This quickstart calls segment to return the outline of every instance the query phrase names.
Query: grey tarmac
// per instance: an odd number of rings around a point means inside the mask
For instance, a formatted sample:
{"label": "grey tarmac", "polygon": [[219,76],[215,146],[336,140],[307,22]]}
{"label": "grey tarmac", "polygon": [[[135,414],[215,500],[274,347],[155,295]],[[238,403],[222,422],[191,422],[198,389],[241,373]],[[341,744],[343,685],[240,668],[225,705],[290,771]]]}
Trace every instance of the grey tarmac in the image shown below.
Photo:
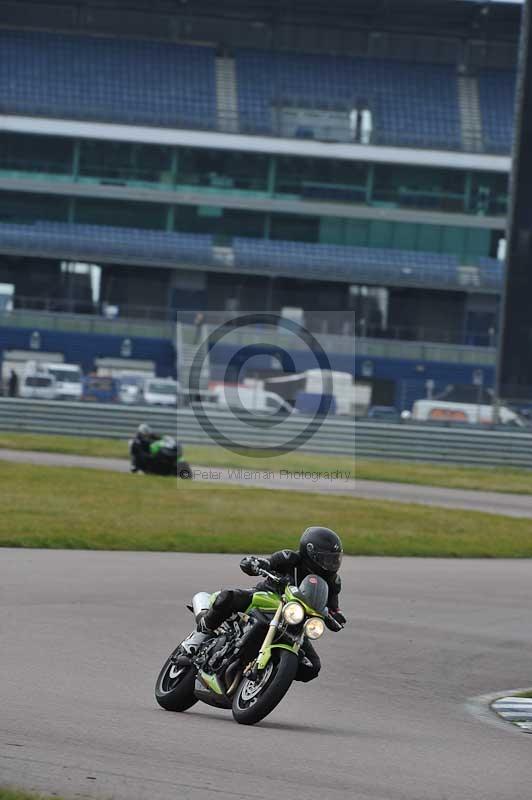
{"label": "grey tarmac", "polygon": [[[532,495],[464,490],[399,483],[340,478],[329,479],[323,476],[319,480],[299,475],[281,474],[277,471],[268,477],[239,476],[239,471],[225,468],[212,468],[193,465],[194,479],[209,482],[260,488],[342,495],[373,500],[384,500],[482,512],[520,518],[532,518]],[[129,462],[124,459],[116,459],[49,453],[0,449],[0,460],[50,466],[80,467],[115,471],[125,473],[129,471]]]}
{"label": "grey tarmac", "polygon": [[36,790],[120,800],[221,800],[293,796],[313,800],[506,800],[529,796],[532,783],[531,739],[494,715],[490,725],[469,711],[467,698],[532,683],[530,610],[532,561],[345,558],[343,566],[342,606],[350,625],[338,634],[329,633],[317,644],[324,666],[317,682],[294,685],[281,705],[260,725],[250,728],[234,724],[230,714],[198,704],[185,714],[172,714],[157,708],[152,691],[159,667],[176,642],[191,629],[192,617],[185,607],[194,591],[253,583],[238,570],[237,556],[184,554],[22,550],[0,549],[0,781]]}

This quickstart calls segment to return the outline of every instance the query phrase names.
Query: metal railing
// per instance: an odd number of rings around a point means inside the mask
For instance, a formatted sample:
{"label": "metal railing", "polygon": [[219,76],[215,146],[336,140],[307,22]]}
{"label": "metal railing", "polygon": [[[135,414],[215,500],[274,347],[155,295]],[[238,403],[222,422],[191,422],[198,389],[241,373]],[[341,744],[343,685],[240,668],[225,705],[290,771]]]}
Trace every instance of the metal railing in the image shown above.
{"label": "metal railing", "polygon": [[[131,436],[139,422],[146,421],[158,432],[175,433],[184,444],[213,445],[220,441],[220,434],[253,447],[273,447],[282,445],[281,437],[299,434],[312,420],[302,415],[289,418],[280,426],[270,428],[257,425],[251,427],[226,411],[209,412],[202,425],[191,409],[182,409],[177,412],[140,406],[134,407],[26,400],[2,398],[0,402],[0,431],[25,432],[97,437],[124,440]],[[424,424],[388,424],[337,417],[314,423],[315,429],[302,448],[303,452],[318,453],[357,458],[375,458],[496,467],[519,467],[532,469],[532,432],[528,430],[488,430],[470,427],[440,427]]]}
{"label": "metal railing", "polygon": [[[18,296],[14,298],[12,309],[0,308],[4,324],[21,316],[23,312],[33,311],[43,315],[42,322],[48,320],[53,328],[61,330],[61,320],[65,321],[69,330],[78,320],[81,330],[108,324],[110,333],[122,324],[152,324],[166,327],[177,321],[193,326],[198,311],[186,312],[163,306],[132,304],[117,304],[117,317],[109,317],[106,312],[107,304],[103,302],[93,303],[70,298]],[[335,337],[356,336],[357,341],[374,340],[381,342],[401,342],[407,345],[424,345],[428,344],[464,346],[470,348],[494,348],[497,342],[497,332],[492,328],[482,332],[469,333],[461,329],[449,329],[437,327],[409,325],[391,325],[386,327],[370,324],[363,319],[355,318],[353,312],[345,311],[346,321],[339,324],[336,314],[305,320],[304,325],[310,332]],[[204,320],[212,327],[229,322],[239,315],[238,311],[227,312],[223,311],[201,310]],[[276,314],[277,312],[264,310],[264,313]]]}

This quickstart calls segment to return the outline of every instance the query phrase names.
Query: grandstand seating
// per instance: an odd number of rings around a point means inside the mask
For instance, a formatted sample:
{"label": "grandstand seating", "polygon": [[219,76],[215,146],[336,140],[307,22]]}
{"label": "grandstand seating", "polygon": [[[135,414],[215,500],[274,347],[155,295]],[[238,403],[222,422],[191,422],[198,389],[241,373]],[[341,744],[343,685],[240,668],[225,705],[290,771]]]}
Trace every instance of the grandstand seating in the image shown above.
{"label": "grandstand seating", "polygon": [[484,145],[486,150],[490,152],[508,153],[512,145],[516,74],[508,71],[484,70],[479,77],[479,91]]}
{"label": "grandstand seating", "polygon": [[[460,287],[500,289],[502,284],[503,266],[497,259],[478,258],[472,266],[460,266],[458,256],[420,251],[322,244],[237,237],[232,242],[233,259],[231,265],[239,271],[318,280],[336,280],[387,285],[410,285],[454,289]],[[0,223],[0,248],[17,252],[34,252],[40,255],[74,254],[78,257],[132,261],[141,263],[174,266],[185,263],[205,268],[221,265],[213,250],[213,238],[209,235],[158,231],[108,226],[41,221],[33,224]]]}
{"label": "grandstand seating", "polygon": [[273,133],[273,109],[284,105],[314,108],[344,110],[346,115],[346,130],[348,113],[357,101],[366,100],[373,113],[376,142],[389,144],[431,146],[453,149],[460,148],[461,138],[456,71],[453,66],[422,64],[321,55],[302,55],[242,49],[236,52],[239,109],[242,132]]}
{"label": "grandstand seating", "polygon": [[[0,108],[1,112],[141,124],[217,129],[215,48],[126,38],[2,30],[0,34]],[[452,65],[424,64],[378,59],[240,49],[235,51],[239,120],[241,133],[274,134],[279,132],[278,110],[284,107],[335,112],[335,119],[345,120],[345,128],[337,138],[349,137],[348,112],[359,102],[366,102],[373,113],[374,143],[454,149],[462,149],[456,68]],[[485,150],[508,153],[511,145],[516,74],[508,71],[484,70],[479,75],[479,90]],[[300,134],[310,138],[321,133],[312,130],[311,116]]]}
{"label": "grandstand seating", "polygon": [[[465,284],[458,258],[454,255],[393,249],[361,247],[241,238],[234,238],[233,243],[235,266],[242,271],[263,271],[300,278],[328,280],[332,278],[360,283],[364,281],[386,285],[415,285],[452,289]],[[499,288],[502,280],[502,267],[498,261],[498,273],[493,268],[490,258],[485,270],[481,264],[475,274],[475,286],[484,286],[485,279],[487,288]]]}
{"label": "grandstand seating", "polygon": [[139,259],[143,263],[167,263],[172,266],[179,261],[199,265],[206,264],[210,261],[212,253],[212,239],[211,235],[167,232],[108,226],[42,221],[30,225],[6,223],[0,224],[0,247],[15,248],[22,246],[25,250],[35,247],[36,251],[43,255],[60,252],[75,253],[78,257]]}
{"label": "grandstand seating", "polygon": [[215,48],[130,39],[66,35],[0,30],[0,108],[5,113],[36,114],[56,117],[92,119],[129,123],[215,128],[216,118]]}

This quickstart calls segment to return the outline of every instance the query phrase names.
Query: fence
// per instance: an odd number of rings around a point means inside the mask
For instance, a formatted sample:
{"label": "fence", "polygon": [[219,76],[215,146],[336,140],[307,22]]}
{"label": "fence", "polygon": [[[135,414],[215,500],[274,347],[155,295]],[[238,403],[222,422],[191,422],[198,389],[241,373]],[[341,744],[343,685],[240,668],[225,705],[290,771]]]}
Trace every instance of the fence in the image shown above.
{"label": "fence", "polygon": [[[251,427],[228,412],[218,411],[209,413],[202,426],[191,410],[171,411],[138,406],[132,407],[37,401],[2,398],[0,402],[0,430],[127,439],[141,421],[146,421],[157,431],[177,434],[183,444],[211,444],[225,437],[257,447],[281,445],[290,436],[298,436],[309,424],[310,418],[301,416],[289,419],[272,429],[267,422]],[[437,427],[415,424],[388,424],[335,418],[316,423],[309,429],[310,437],[301,447],[301,451],[359,458],[382,458],[483,466],[522,467],[532,469],[532,436],[531,432],[465,428]]]}

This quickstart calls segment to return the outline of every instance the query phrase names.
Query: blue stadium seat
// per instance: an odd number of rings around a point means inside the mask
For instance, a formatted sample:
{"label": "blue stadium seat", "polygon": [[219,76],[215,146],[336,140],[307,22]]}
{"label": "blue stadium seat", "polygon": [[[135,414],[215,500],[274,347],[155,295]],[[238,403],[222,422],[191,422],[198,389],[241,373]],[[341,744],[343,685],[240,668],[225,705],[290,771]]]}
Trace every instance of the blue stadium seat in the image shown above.
{"label": "blue stadium seat", "polygon": [[167,264],[173,266],[181,262],[200,265],[208,265],[212,256],[212,237],[207,235],[144,230],[107,226],[42,221],[32,224],[0,223],[0,247],[19,248],[27,251],[32,250],[43,255],[61,253],[90,258],[122,258],[126,260],[138,259],[144,264]]}
{"label": "blue stadium seat", "polygon": [[[393,286],[410,285],[453,289],[469,285],[458,259],[455,255],[394,249],[361,247],[235,237],[233,241],[234,266],[238,271],[327,281],[336,280],[352,283],[367,283]],[[206,269],[217,264],[213,250],[213,240],[210,235],[146,230],[109,226],[43,221],[31,224],[0,223],[0,253],[4,247],[15,252],[35,253],[41,256],[60,255],[103,260],[108,259],[174,266],[187,263]],[[501,290],[503,277],[503,264],[495,258],[478,258],[473,266],[478,268],[473,277],[475,288]]]}
{"label": "blue stadium seat", "polygon": [[[462,285],[459,273],[460,263],[456,256],[447,254],[380,248],[356,247],[244,238],[234,238],[233,243],[235,265],[240,271],[260,272],[304,278],[327,280],[333,279],[356,283],[365,282],[384,285],[413,285],[454,289]],[[500,288],[502,280],[502,265],[494,259],[478,260],[480,285],[489,288]]]}
{"label": "blue stadium seat", "polygon": [[461,134],[456,71],[453,66],[322,55],[307,55],[240,49],[236,53],[239,111],[242,132],[274,133],[274,109],[283,105],[346,111],[346,129],[348,113],[358,100],[366,100],[374,115],[374,130],[378,143],[412,146],[430,146],[451,149],[461,149]]}
{"label": "blue stadium seat", "polygon": [[487,151],[495,153],[509,153],[512,146],[514,115],[516,74],[510,71],[484,70],[479,77],[479,89],[484,145]]}
{"label": "blue stadium seat", "polygon": [[215,48],[139,40],[3,30],[0,34],[0,107],[4,113],[32,114],[60,117],[168,126],[179,126],[215,129],[216,122]]}

